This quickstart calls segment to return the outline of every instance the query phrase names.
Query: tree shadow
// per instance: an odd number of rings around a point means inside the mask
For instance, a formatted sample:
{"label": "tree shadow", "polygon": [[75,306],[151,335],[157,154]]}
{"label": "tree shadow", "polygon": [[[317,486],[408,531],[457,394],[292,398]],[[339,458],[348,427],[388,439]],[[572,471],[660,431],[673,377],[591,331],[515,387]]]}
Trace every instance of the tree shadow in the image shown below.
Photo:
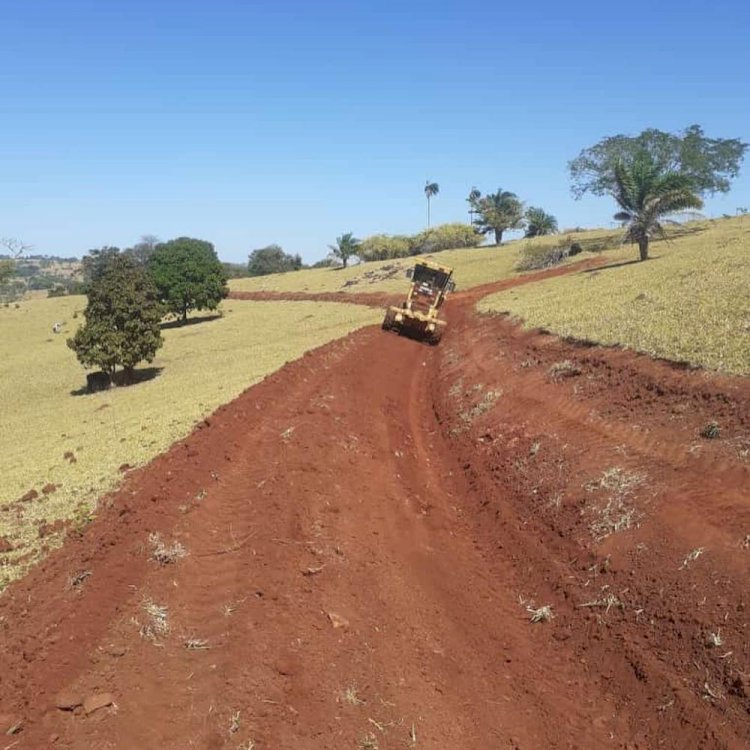
{"label": "tree shadow", "polygon": [[134,370],[131,374],[130,379],[126,382],[124,379],[124,371],[119,371],[115,374],[113,383],[109,386],[103,385],[107,376],[101,377],[104,373],[93,373],[86,379],[90,382],[80,388],[71,391],[69,395],[76,396],[85,396],[115,388],[125,388],[155,379],[160,375],[164,368],[151,366]]}
{"label": "tree shadow", "polygon": [[200,317],[189,318],[186,320],[179,319],[163,322],[159,325],[161,330],[166,330],[191,326],[214,321],[223,317],[223,315],[219,313]]}
{"label": "tree shadow", "polygon": [[641,261],[638,259],[633,259],[591,268],[582,270],[581,273],[588,274],[595,274],[600,272],[642,263],[649,263],[660,259],[660,256],[651,256],[645,261]]}

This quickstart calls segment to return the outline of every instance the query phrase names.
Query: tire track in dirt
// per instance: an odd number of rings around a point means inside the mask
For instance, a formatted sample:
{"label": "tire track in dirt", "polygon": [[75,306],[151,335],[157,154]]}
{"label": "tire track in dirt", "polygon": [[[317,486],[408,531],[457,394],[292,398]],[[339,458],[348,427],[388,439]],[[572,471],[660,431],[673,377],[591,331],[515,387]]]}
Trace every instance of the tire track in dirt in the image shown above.
{"label": "tire track in dirt", "polygon": [[[317,350],[251,388],[152,464],[129,475],[120,491],[105,499],[96,520],[0,597],[0,619],[5,647],[0,660],[0,712],[5,723],[24,722],[13,747],[110,748],[395,748],[742,748],[750,741],[747,618],[748,469],[739,447],[750,423],[750,391],[746,381],[682,372],[628,353],[577,347],[537,333],[522,333],[505,319],[474,316],[473,303],[485,290],[457,293],[448,305],[450,327],[441,347],[428,347],[368,327]],[[619,499],[634,513],[631,526],[597,540],[590,529],[617,492],[599,482],[608,468],[639,479]],[[56,708],[62,690],[70,702],[107,691],[115,705],[89,714]],[[186,548],[188,556],[163,566],[151,559],[153,532]],[[698,429],[718,413],[723,439],[700,442]],[[548,368],[566,358],[576,363],[578,374],[556,382]],[[552,604],[553,621],[531,625],[527,609]],[[146,609],[148,603],[165,608],[169,631],[160,633]],[[706,636],[719,628],[723,646],[707,647]],[[528,282],[568,268],[494,285]],[[74,587],[69,580],[82,570],[91,575]]]}

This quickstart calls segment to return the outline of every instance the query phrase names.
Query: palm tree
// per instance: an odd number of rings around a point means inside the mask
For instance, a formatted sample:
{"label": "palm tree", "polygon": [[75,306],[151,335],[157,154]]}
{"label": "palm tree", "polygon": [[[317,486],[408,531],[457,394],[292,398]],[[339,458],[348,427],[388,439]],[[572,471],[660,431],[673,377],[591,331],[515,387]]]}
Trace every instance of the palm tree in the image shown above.
{"label": "palm tree", "polygon": [[474,209],[478,215],[475,223],[483,234],[493,232],[495,236],[495,244],[500,246],[504,231],[523,228],[524,216],[523,204],[514,193],[499,189],[496,193],[487,195],[477,199],[474,205]]}
{"label": "palm tree", "polygon": [[424,190],[425,195],[427,199],[427,224],[428,230],[430,227],[430,202],[432,197],[436,196],[439,192],[439,187],[438,183],[432,182],[428,180],[425,185]]}
{"label": "palm tree", "polygon": [[692,181],[688,176],[672,171],[662,172],[649,154],[643,154],[629,163],[622,161],[618,162],[614,171],[615,183],[613,189],[613,196],[622,210],[614,215],[614,219],[627,225],[625,239],[638,244],[641,261],[647,260],[650,238],[656,234],[664,236],[664,231],[660,221],[663,217],[691,209],[700,209],[704,203],[694,190]]}
{"label": "palm tree", "polygon": [[531,207],[527,209],[525,216],[527,226],[525,234],[526,237],[534,237],[552,234],[556,233],[558,229],[557,219],[552,215],[537,207]]}
{"label": "palm tree", "polygon": [[347,267],[349,258],[357,255],[360,240],[352,236],[354,234],[350,232],[336,238],[336,245],[329,245],[332,255],[342,261],[343,268]]}
{"label": "palm tree", "polygon": [[470,224],[474,225],[474,215],[476,212],[476,206],[478,201],[481,197],[481,192],[475,187],[473,187],[470,192],[468,196],[467,201],[470,206],[469,212],[470,216]]}

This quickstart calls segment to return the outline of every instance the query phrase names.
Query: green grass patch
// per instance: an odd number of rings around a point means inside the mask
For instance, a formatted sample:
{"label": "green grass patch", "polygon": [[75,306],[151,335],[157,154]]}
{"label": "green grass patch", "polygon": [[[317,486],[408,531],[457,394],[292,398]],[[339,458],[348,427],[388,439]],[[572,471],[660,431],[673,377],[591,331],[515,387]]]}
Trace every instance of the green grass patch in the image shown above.
{"label": "green grass patch", "polygon": [[[8,505],[30,490],[49,484],[61,485],[54,493],[0,512],[0,536],[8,539],[15,549],[0,555],[0,589],[34,559],[42,543],[55,543],[55,537],[39,539],[38,523],[73,519],[84,524],[93,511],[97,498],[120,483],[120,465],[140,466],[189,433],[195,423],[286,362],[300,357],[303,353],[362,326],[380,321],[381,312],[358,306],[309,302],[225,302],[225,316],[163,331],[165,343],[151,367],[160,368],[157,376],[135,385],[92,394],[72,395],[86,385],[85,372],[64,342],[82,321],[83,296],[23,301],[19,307],[0,308],[0,375],[3,384],[0,447],[4,467],[0,479],[0,505]],[[51,330],[55,321],[64,321],[63,333],[56,335]]]}
{"label": "green grass patch", "polygon": [[[750,218],[733,218],[688,224],[673,230],[671,240],[651,243],[652,259],[643,263],[635,262],[556,278],[489,296],[477,306],[483,312],[507,312],[520,319],[529,327],[542,327],[560,335],[611,345],[620,345],[661,358],[689,363],[732,374],[750,375]],[[628,259],[637,259],[637,248],[627,247]]]}

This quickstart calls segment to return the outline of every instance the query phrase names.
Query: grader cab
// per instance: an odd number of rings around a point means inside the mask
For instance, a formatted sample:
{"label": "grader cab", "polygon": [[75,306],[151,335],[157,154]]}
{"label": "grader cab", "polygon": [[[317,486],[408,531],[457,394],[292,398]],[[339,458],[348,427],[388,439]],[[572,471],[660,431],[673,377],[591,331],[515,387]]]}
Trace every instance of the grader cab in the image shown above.
{"label": "grader cab", "polygon": [[394,331],[435,345],[440,341],[447,322],[439,318],[440,310],[446,299],[447,293],[455,290],[455,284],[451,277],[452,269],[427,260],[416,262],[413,269],[407,270],[407,277],[412,280],[406,299],[401,306],[392,306],[388,308],[382,326],[383,330]]}

